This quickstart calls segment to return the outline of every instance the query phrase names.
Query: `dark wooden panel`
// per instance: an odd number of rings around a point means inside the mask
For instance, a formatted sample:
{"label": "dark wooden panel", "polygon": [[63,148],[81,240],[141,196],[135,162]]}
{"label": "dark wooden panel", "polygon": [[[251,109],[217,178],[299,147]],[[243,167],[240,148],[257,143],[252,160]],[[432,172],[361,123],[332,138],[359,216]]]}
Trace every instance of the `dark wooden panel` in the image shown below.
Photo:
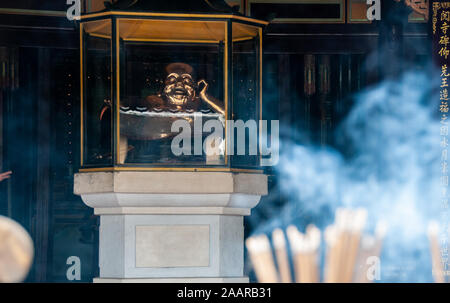
{"label": "dark wooden panel", "polygon": [[75,49],[79,49],[79,35],[76,29],[52,31],[53,30],[33,30],[22,28],[18,29],[4,28],[0,25],[0,46],[9,46],[32,47],[47,47],[52,48]]}
{"label": "dark wooden panel", "polygon": [[65,11],[68,7],[65,0],[9,0],[2,0],[0,4],[0,8],[12,8],[19,9],[48,10],[52,10]]}
{"label": "dark wooden panel", "polygon": [[378,39],[377,35],[360,36],[336,35],[325,35],[321,36],[317,35],[275,35],[267,34],[265,41],[265,45],[264,49],[265,53],[335,53],[364,53],[369,52],[377,48]]}
{"label": "dark wooden panel", "polygon": [[30,15],[8,14],[2,14],[0,10],[0,25],[2,28],[21,29],[48,30],[52,30],[64,32],[65,31],[70,31],[76,29],[76,23],[73,21],[69,21],[65,16],[61,17],[51,16],[38,16]]}
{"label": "dark wooden panel", "polygon": [[340,4],[325,4],[317,3],[313,4],[297,3],[250,3],[251,16],[258,19],[265,19],[269,14],[274,16],[276,18],[306,18],[310,19],[314,18],[321,19],[336,19],[340,18]]}
{"label": "dark wooden panel", "polygon": [[38,158],[36,172],[36,198],[34,222],[35,237],[37,240],[35,244],[35,262],[36,266],[35,277],[35,282],[45,282],[47,279],[47,260],[49,245],[49,218],[51,206],[50,193],[50,161],[54,159],[54,155],[50,153],[52,119],[51,116],[51,94],[53,89],[52,70],[48,68],[51,64],[51,53],[49,49],[41,48],[38,52],[38,65],[40,84],[38,88],[37,117],[37,150]]}

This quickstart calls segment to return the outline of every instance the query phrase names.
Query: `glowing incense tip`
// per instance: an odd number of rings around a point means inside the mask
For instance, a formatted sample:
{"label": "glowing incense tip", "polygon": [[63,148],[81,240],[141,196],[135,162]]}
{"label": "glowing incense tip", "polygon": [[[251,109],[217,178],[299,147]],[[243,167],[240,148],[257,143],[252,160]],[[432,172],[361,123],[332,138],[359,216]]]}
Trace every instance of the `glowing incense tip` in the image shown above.
{"label": "glowing incense tip", "polygon": [[378,239],[383,239],[385,236],[388,230],[388,226],[387,222],[383,221],[381,221],[377,223],[375,230],[375,234]]}
{"label": "glowing incense tip", "polygon": [[361,231],[365,226],[368,214],[366,209],[360,208],[355,211],[354,212],[354,219],[352,229],[354,231]]}
{"label": "glowing incense tip", "polygon": [[258,235],[260,236],[249,237],[246,241],[246,245],[248,250],[253,253],[257,253],[270,251],[270,243],[266,235]]}
{"label": "glowing incense tip", "polygon": [[276,249],[280,248],[284,248],[286,246],[286,242],[283,231],[281,229],[277,228],[272,232],[272,236],[273,244]]}
{"label": "glowing incense tip", "polygon": [[436,221],[431,221],[428,226],[428,234],[431,235],[437,235],[439,232],[439,223]]}

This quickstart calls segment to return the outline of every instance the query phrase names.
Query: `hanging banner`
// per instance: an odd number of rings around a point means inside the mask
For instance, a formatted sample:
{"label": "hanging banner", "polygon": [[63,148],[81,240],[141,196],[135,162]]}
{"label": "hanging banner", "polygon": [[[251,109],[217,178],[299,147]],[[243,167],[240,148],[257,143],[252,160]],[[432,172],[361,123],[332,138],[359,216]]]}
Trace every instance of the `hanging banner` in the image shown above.
{"label": "hanging banner", "polygon": [[[449,198],[448,187],[449,183],[448,162],[448,152],[449,146],[448,133],[449,135],[448,124],[449,107],[448,103],[449,97],[448,91],[449,87],[450,67],[449,61],[450,57],[450,47],[449,43],[450,27],[450,2],[440,2],[436,1],[432,3],[432,23],[433,49],[433,58],[440,74],[439,95],[440,137],[441,155],[440,159],[441,189],[441,219],[442,231],[439,237],[440,247],[448,247],[448,235],[446,231],[448,230],[448,202]],[[445,281],[445,277],[448,273],[448,249],[441,249],[440,254],[441,262],[433,266],[433,275],[436,281],[441,282]]]}

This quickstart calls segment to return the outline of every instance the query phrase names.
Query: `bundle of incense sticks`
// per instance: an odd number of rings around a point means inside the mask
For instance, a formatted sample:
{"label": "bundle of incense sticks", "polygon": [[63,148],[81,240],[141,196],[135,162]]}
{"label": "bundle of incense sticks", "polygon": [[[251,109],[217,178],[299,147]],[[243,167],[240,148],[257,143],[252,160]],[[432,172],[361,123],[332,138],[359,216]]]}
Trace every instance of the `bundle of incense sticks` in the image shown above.
{"label": "bundle of incense sticks", "polygon": [[279,274],[279,281],[282,283],[288,283],[292,282],[291,274],[290,271],[290,267],[287,248],[285,237],[283,231],[278,228],[273,231],[272,236],[272,240],[275,251],[275,255],[278,266]]}
{"label": "bundle of incense sticks", "polygon": [[436,221],[429,222],[428,231],[428,237],[430,244],[432,264],[432,271],[433,277],[436,283],[445,283],[447,280],[447,276],[445,270],[443,255],[448,259],[448,246],[443,248],[439,240],[439,225]]}
{"label": "bundle of incense sticks", "polygon": [[[384,222],[379,222],[376,227],[375,231],[375,235],[362,235],[360,250],[358,255],[357,262],[358,267],[355,269],[354,278],[353,282],[360,283],[366,283],[373,282],[375,277],[369,277],[370,268],[373,264],[379,260],[381,252],[383,240],[387,231],[387,224]],[[379,258],[376,260],[372,261],[371,258]]]}
{"label": "bundle of incense sticks", "polygon": [[319,269],[318,263],[321,233],[319,229],[312,225],[308,226],[305,234],[301,233],[296,227],[291,225],[287,229],[288,238],[291,245],[296,281],[302,283],[316,283],[320,282]]}
{"label": "bundle of incense sticks", "polygon": [[327,246],[327,251],[325,269],[325,275],[324,282],[347,283],[353,282],[354,273],[356,265],[363,229],[366,223],[367,213],[366,209],[358,209],[354,210],[341,208],[336,211],[335,218],[335,223],[327,228],[325,232],[325,239]]}
{"label": "bundle of incense sticks", "polygon": [[[305,233],[300,232],[295,226],[291,225],[286,229],[287,243],[284,232],[280,229],[275,229],[272,234],[272,242],[274,250],[273,258],[270,242],[266,235],[247,238],[246,244],[257,278],[259,282],[278,282],[287,283],[291,282],[310,283],[320,282],[320,265],[319,260],[320,256],[321,234],[320,230],[312,225],[307,227]],[[326,251],[323,282],[370,282],[367,272],[370,265],[367,261],[370,256],[379,258],[386,229],[386,225],[382,223],[377,224],[375,235],[364,235],[363,231],[368,213],[365,209],[338,209],[336,215],[334,224],[326,228],[324,235],[326,246]],[[288,256],[288,243],[292,252],[293,274],[291,276],[290,264]]]}

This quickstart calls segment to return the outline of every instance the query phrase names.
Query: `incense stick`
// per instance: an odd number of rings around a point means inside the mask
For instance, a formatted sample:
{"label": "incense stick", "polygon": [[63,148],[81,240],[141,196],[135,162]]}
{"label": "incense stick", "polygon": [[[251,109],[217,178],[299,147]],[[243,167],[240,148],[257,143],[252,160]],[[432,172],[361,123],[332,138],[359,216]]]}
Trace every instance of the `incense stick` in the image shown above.
{"label": "incense stick", "polygon": [[363,209],[357,209],[355,212],[351,213],[352,217],[354,216],[353,224],[350,225],[350,229],[347,236],[348,242],[346,246],[347,248],[347,256],[345,266],[343,269],[343,278],[342,282],[349,283],[353,281],[354,272],[356,264],[357,257],[360,246],[360,242],[362,231],[365,225],[367,216],[367,211]]}
{"label": "incense stick", "polygon": [[349,283],[355,281],[355,271],[358,267],[360,259],[358,257],[360,249],[362,234],[367,218],[367,211],[362,208],[354,210],[338,208],[335,214],[335,223],[327,228],[325,232],[325,241],[327,245],[325,275],[324,281],[328,283]]}
{"label": "incense stick", "polygon": [[311,274],[310,272],[311,283],[316,283],[320,282],[319,268],[318,266],[319,252],[321,237],[321,233],[319,229],[313,225],[309,225],[307,228],[307,237],[309,241],[310,253],[308,256]]}
{"label": "incense stick", "polygon": [[380,258],[380,255],[382,247],[382,243],[384,239],[387,229],[387,224],[381,221],[377,224],[374,236],[370,235],[363,235],[361,241],[361,247],[357,258],[358,270],[355,274],[354,282],[361,283],[366,283],[373,282],[373,279],[369,279],[368,273],[372,264],[368,263],[369,257],[376,257]]}
{"label": "incense stick", "polygon": [[374,255],[374,249],[376,245],[376,240],[374,236],[368,235],[364,235],[361,240],[361,248],[359,252],[358,259],[359,270],[356,272],[354,280],[357,283],[366,283],[370,282],[368,275],[369,265],[367,261],[370,257]]}
{"label": "incense stick", "polygon": [[440,250],[440,246],[438,238],[439,230],[439,226],[437,222],[433,221],[428,225],[428,236],[430,244],[431,253],[432,261],[432,272],[434,279],[436,283],[445,283],[444,268],[442,263]]}
{"label": "incense stick", "polygon": [[278,266],[279,272],[279,279],[281,283],[292,283],[291,276],[289,265],[289,261],[286,247],[286,243],[283,231],[278,228],[273,231],[272,236],[273,243],[275,250],[275,254]]}
{"label": "incense stick", "polygon": [[[323,281],[329,283],[369,282],[368,271],[372,265],[367,262],[369,257],[373,256],[380,257],[383,239],[387,229],[386,224],[381,222],[377,224],[374,236],[363,234],[367,218],[367,211],[361,207],[355,210],[340,208],[335,212],[335,222],[325,229],[324,238],[326,246],[326,251]],[[246,244],[259,281],[271,282],[278,281],[285,283],[294,281],[298,283],[313,283],[320,282],[319,255],[321,240],[321,231],[313,225],[309,225],[304,233],[300,232],[296,226],[291,225],[286,229],[286,234],[292,253],[294,272],[290,271],[286,239],[282,230],[278,228],[273,231],[272,236],[273,245],[275,249],[275,259],[272,255],[268,238],[264,235],[247,239]],[[274,262],[274,258],[278,266],[278,274]]]}
{"label": "incense stick", "polygon": [[320,230],[311,225],[312,226],[308,226],[306,234],[300,233],[295,226],[288,226],[287,233],[288,237],[294,257],[294,263],[296,282],[305,283],[316,283],[320,281],[318,265],[318,253],[320,245]]}
{"label": "incense stick", "polygon": [[325,231],[326,251],[325,275],[324,282],[329,283],[336,282],[335,279],[337,268],[336,269],[337,261],[337,252],[336,248],[337,246],[337,237],[338,239],[337,229],[335,225],[330,225],[332,226],[327,227]]}
{"label": "incense stick", "polygon": [[249,237],[246,241],[246,246],[250,255],[250,258],[254,268],[255,273],[259,282],[262,283],[274,283],[278,282],[278,277],[273,258],[272,254],[269,240],[265,234],[259,236],[253,237]]}
{"label": "incense stick", "polygon": [[295,279],[296,282],[301,282],[301,281],[303,277],[302,271],[303,267],[302,257],[300,256],[301,236],[301,235],[295,226],[292,225],[288,227],[286,231],[287,235],[290,245],[292,251],[294,267]]}
{"label": "incense stick", "polygon": [[337,240],[335,248],[336,252],[335,259],[336,264],[334,266],[334,274],[332,278],[331,282],[339,283],[344,282],[344,272],[347,265],[347,252],[345,251],[348,246],[349,240],[349,232],[351,224],[351,210],[347,209],[339,208],[336,212],[335,219],[335,223],[337,231]]}

